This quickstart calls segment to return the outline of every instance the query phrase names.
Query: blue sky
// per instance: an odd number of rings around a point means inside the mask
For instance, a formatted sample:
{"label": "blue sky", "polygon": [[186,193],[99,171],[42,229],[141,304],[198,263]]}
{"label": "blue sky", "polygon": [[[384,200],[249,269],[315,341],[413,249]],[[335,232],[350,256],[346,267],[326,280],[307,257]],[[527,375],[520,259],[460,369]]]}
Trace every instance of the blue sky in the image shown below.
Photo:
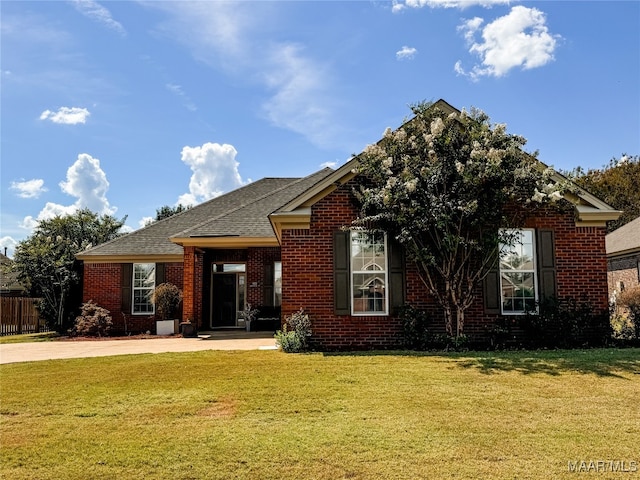
{"label": "blue sky", "polygon": [[508,131],[528,138],[527,150],[539,152],[541,161],[563,170],[600,167],[613,158],[640,153],[640,2],[455,0],[218,2],[120,1],[1,1],[1,111],[0,244],[12,254],[15,243],[29,236],[38,220],[84,207],[126,218],[127,229],[136,229],[162,205],[200,202],[263,177],[295,177],[307,175],[325,166],[338,166],[379,138],[387,127],[398,127],[410,112],[408,106],[418,101],[444,99],[457,108],[477,107],[488,113],[493,121],[507,124]]}

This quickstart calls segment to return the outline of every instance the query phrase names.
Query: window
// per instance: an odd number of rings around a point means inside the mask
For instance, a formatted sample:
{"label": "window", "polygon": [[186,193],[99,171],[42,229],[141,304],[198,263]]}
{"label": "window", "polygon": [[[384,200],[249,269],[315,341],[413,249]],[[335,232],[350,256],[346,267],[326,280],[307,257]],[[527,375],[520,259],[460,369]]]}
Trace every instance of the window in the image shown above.
{"label": "window", "polygon": [[155,272],[156,268],[154,263],[147,263],[143,264],[133,264],[133,305],[132,309],[134,314],[154,314],[154,305],[152,301],[152,297],[155,286]]}
{"label": "window", "polygon": [[387,271],[387,254],[386,237],[383,232],[351,231],[351,253],[350,257],[351,277],[351,309],[353,315],[384,315],[388,314]]}
{"label": "window", "polygon": [[273,305],[280,308],[282,300],[282,262],[278,261],[274,263],[274,294]]}
{"label": "window", "polygon": [[514,246],[500,245],[500,284],[502,308],[502,314],[520,314],[536,309],[537,292],[536,287],[537,283],[535,263],[536,255],[534,237],[534,231],[530,229],[506,231],[515,235]]}

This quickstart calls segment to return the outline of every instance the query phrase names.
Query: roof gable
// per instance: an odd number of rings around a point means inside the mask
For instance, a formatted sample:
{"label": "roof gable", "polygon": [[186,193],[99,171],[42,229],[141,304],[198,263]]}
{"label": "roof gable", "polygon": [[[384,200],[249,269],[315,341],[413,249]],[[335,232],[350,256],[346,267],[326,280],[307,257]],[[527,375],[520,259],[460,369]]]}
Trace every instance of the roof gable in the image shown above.
{"label": "roof gable", "polygon": [[[287,223],[289,219],[298,219],[296,226],[288,228],[305,228],[302,224],[301,219],[310,219],[310,210],[311,206],[356,176],[355,168],[358,164],[358,156],[351,159],[314,187],[292,200],[270,216],[274,228],[278,234]],[[621,213],[591,194],[579,187],[562,175],[556,172],[552,177],[555,182],[570,182],[574,193],[567,193],[564,198],[573,204],[576,212],[576,224],[580,226],[605,226],[607,221],[617,219]],[[460,112],[441,98],[431,106],[434,108],[438,108],[447,113]],[[545,164],[539,161],[541,168],[548,168]]]}

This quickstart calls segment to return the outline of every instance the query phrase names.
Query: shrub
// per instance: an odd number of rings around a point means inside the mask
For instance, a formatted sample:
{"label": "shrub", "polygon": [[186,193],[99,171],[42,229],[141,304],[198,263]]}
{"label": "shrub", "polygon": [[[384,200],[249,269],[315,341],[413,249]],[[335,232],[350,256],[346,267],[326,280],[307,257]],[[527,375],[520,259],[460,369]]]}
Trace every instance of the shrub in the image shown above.
{"label": "shrub", "polygon": [[563,299],[552,298],[539,302],[537,312],[529,312],[522,318],[521,323],[525,336],[525,345],[530,348],[574,348],[587,345],[593,346],[605,343],[610,336],[610,324],[608,318],[608,312],[599,313],[594,311],[590,304],[585,302],[581,303],[572,298]]}
{"label": "shrub", "polygon": [[431,340],[428,329],[429,318],[427,312],[416,308],[410,305],[406,305],[402,307],[399,315],[402,323],[402,343],[404,348],[420,351],[424,351],[430,348]]}
{"label": "shrub", "polygon": [[291,353],[296,353],[308,350],[308,340],[312,333],[310,320],[308,315],[304,313],[304,309],[302,309],[285,319],[282,330],[278,330],[275,335],[276,343],[284,352]]}
{"label": "shrub", "polygon": [[516,338],[513,329],[517,320],[513,317],[505,317],[496,318],[494,322],[483,327],[488,341],[487,347],[492,350],[506,349],[511,345],[515,345]]}
{"label": "shrub", "polygon": [[152,300],[155,305],[157,315],[162,319],[172,319],[176,311],[182,300],[182,293],[178,288],[178,287],[170,283],[162,283],[155,288]]}
{"label": "shrub", "polygon": [[81,313],[75,320],[75,324],[71,335],[90,336],[96,336],[100,337],[108,335],[112,327],[112,318],[109,311],[104,308],[99,306],[92,301],[82,304]]}
{"label": "shrub", "polygon": [[429,326],[431,319],[429,315],[425,310],[421,310],[409,305],[404,305],[399,314],[402,324],[402,343],[404,348],[418,351],[437,350],[450,350],[459,351],[468,349],[469,339],[466,335],[453,336],[445,334],[432,334],[429,330]]}
{"label": "shrub", "polygon": [[637,336],[636,329],[632,320],[629,315],[613,314],[611,318],[612,335],[614,340],[618,340],[627,341],[634,340]]}
{"label": "shrub", "polygon": [[628,311],[628,318],[633,325],[634,332],[636,338],[640,339],[640,286],[627,289],[619,294],[616,299],[616,303],[621,306],[626,308]]}

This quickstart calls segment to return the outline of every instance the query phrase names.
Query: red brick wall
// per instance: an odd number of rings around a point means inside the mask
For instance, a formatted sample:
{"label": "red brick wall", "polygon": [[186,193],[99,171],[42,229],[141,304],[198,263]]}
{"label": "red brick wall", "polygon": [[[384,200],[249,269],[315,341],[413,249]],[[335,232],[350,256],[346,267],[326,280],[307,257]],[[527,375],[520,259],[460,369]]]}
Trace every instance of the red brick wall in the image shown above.
{"label": "red brick wall", "polygon": [[383,348],[397,343],[399,328],[398,321],[386,316],[335,316],[333,306],[333,232],[344,226],[349,226],[357,212],[350,197],[350,187],[342,187],[316,204],[312,210],[311,230],[296,229],[283,231],[282,246],[283,292],[282,316],[288,316],[302,308],[309,314],[312,322],[313,342],[322,349],[354,349]]}
{"label": "red brick wall", "polygon": [[[280,248],[252,248],[240,250],[210,250],[205,253],[193,247],[185,247],[184,263],[165,263],[165,281],[177,285],[183,292],[182,312],[181,317],[184,321],[188,319],[198,324],[198,328],[208,328],[210,276],[211,264],[217,262],[247,262],[247,299],[254,307],[263,304],[265,283],[264,279],[265,265],[280,261]],[[84,269],[83,302],[91,300],[110,311],[114,321],[114,330],[121,332],[155,332],[155,317],[147,315],[133,315],[129,312],[121,312],[122,297],[121,288],[122,263],[86,263]]]}
{"label": "red brick wall", "polygon": [[632,288],[640,285],[640,253],[637,254],[608,260],[608,278],[609,296],[612,297],[615,292],[620,293],[620,284],[622,283],[625,289]]}
{"label": "red brick wall", "polygon": [[[83,302],[93,301],[100,306],[110,311],[113,322],[113,329],[115,333],[136,333],[149,331],[155,334],[155,317],[147,315],[133,315],[129,312],[122,312],[122,294],[121,289],[122,263],[85,263],[83,278]],[[166,263],[165,268],[165,281],[172,283],[182,288],[183,280],[183,268],[181,263]]]}
{"label": "red brick wall", "polygon": [[[310,230],[284,230],[282,240],[283,284],[283,316],[287,316],[302,308],[309,314],[312,322],[313,339],[317,346],[326,349],[356,349],[390,347],[397,346],[400,340],[400,321],[394,317],[336,316],[333,309],[333,232],[344,226],[349,226],[357,211],[350,197],[351,185],[340,188],[313,206]],[[606,309],[608,302],[604,228],[575,226],[573,213],[548,209],[527,220],[527,228],[554,229],[557,267],[558,296],[588,302],[596,312]],[[435,299],[429,295],[418,275],[414,265],[407,265],[406,282],[407,302],[419,308],[428,309],[434,321],[432,331],[444,333],[444,317]],[[487,335],[485,328],[496,318],[485,314],[481,291],[479,287],[476,302],[466,312],[465,332],[469,335],[480,337]]]}
{"label": "red brick wall", "polygon": [[124,322],[121,310],[121,264],[115,263],[85,263],[83,277],[83,302],[92,301],[111,312],[115,330],[124,330]]}
{"label": "red brick wall", "polygon": [[247,275],[247,300],[254,308],[264,304],[265,268],[268,265],[272,265],[281,259],[280,248],[248,248],[246,269]]}

